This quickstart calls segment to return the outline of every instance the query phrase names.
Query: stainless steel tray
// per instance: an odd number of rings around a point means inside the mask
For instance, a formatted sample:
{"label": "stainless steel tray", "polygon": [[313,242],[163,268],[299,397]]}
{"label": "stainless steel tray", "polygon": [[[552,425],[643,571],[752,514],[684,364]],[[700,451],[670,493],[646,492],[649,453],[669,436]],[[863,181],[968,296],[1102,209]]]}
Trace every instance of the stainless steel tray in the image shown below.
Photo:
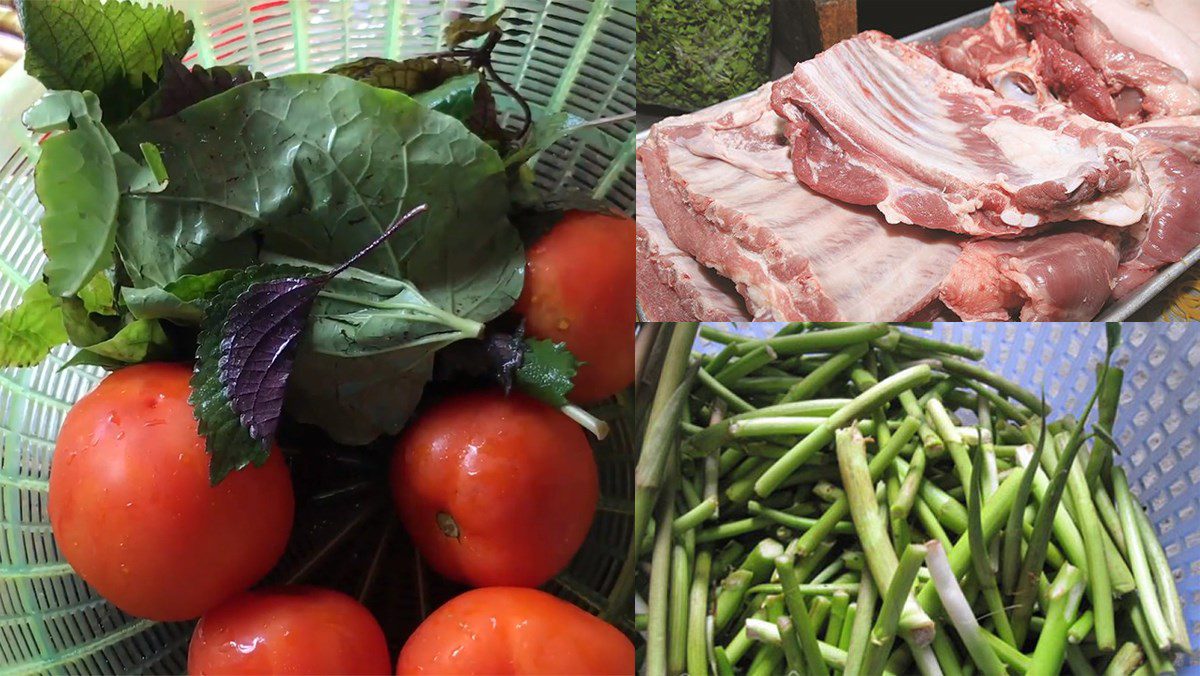
{"label": "stainless steel tray", "polygon": [[[1193,265],[1200,261],[1200,245],[1194,249],[1182,260],[1161,269],[1136,291],[1122,300],[1112,303],[1104,308],[1094,321],[1120,321],[1128,319],[1133,313],[1141,308]],[[991,9],[985,8],[900,39],[905,42],[939,40],[952,32],[965,27],[985,25]],[[643,130],[635,136],[639,145],[646,137],[649,130]],[[1001,4],[1011,8],[1015,2],[1010,1]],[[638,318],[644,318],[639,305],[638,310]],[[749,94],[737,98],[747,98]]]}

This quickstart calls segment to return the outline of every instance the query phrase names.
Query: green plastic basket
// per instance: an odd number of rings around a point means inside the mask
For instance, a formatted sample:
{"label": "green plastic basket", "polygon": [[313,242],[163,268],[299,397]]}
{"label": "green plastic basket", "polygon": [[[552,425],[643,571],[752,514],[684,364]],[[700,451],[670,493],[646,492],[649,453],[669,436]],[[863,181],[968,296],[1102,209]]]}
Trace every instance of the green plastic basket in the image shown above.
{"label": "green plastic basket", "polygon": [[[195,63],[243,63],[268,75],[324,69],[336,63],[368,55],[401,58],[438,50],[444,25],[461,13],[484,16],[504,7],[507,38],[493,56],[499,74],[521,91],[539,113],[565,111],[588,120],[624,114],[634,110],[634,0],[414,0],[389,2],[384,0],[175,0],[196,26]],[[70,405],[97,384],[103,373],[91,368],[60,369],[72,349],[59,347],[39,368],[0,370],[0,673],[184,673],[192,623],[160,624],[128,616],[106,602],[73,573],[54,545],[47,512],[47,483],[56,434]],[[297,491],[297,521],[289,551],[268,581],[298,580],[337,588],[363,599],[384,625],[394,654],[417,623],[436,603],[461,589],[444,582],[421,566],[392,512],[382,477],[389,449],[382,444],[360,450],[296,453],[289,458]],[[33,167],[38,155],[36,140],[20,125],[20,115],[44,90],[18,67],[0,78],[0,310],[16,305],[24,289],[39,276],[44,262],[37,223],[41,211],[33,189]],[[549,591],[621,623],[607,604],[629,546],[633,455],[624,408],[613,402],[594,411],[614,424],[613,435],[594,446],[601,476],[602,502],[590,535],[570,567],[546,586]],[[586,131],[543,152],[535,163],[539,188],[577,187],[631,214],[635,200],[633,120]],[[506,117],[518,112],[514,101],[501,97],[497,103]]]}

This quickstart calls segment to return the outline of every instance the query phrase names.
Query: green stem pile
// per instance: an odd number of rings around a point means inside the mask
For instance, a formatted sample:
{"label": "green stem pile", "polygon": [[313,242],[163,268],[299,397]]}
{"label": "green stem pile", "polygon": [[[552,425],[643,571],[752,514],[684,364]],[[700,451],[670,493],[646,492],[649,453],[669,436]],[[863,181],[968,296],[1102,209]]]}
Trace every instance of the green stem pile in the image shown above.
{"label": "green stem pile", "polygon": [[[1113,437],[1123,374],[1109,363],[1120,333],[1112,324],[1093,394],[1079,410],[1051,413],[1043,398],[981,366],[982,350],[938,341],[887,325],[792,323],[770,338],[756,339],[694,324],[662,325],[640,340],[639,385],[654,390],[644,401],[635,506],[636,588],[649,611],[636,619],[648,639],[639,671],[652,676],[810,674],[1124,674],[1173,673],[1175,656],[1192,650],[1179,596],[1162,546],[1113,454],[1119,451]],[[695,335],[725,345],[715,356],[690,352]]]}

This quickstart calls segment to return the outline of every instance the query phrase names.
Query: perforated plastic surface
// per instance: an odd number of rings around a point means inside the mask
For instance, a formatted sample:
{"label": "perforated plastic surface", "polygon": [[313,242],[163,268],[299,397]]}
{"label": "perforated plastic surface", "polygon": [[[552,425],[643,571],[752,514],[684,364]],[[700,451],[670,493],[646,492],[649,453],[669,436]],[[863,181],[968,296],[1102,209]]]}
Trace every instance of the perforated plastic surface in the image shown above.
{"label": "perforated plastic surface", "polygon": [[[204,64],[241,62],[270,75],[299,71],[319,71],[339,62],[364,56],[403,58],[440,49],[441,30],[462,11],[480,17],[506,6],[507,40],[497,48],[494,59],[498,72],[526,96],[538,112],[565,111],[589,120],[632,112],[635,98],[633,74],[634,0],[415,0],[390,2],[383,0],[176,0],[197,28],[192,62]],[[70,404],[95,386],[101,372],[89,369],[58,370],[72,351],[61,347],[39,368],[0,371],[0,673],[85,673],[184,672],[190,624],[156,624],[127,616],[106,603],[74,575],[55,549],[46,512],[46,489],[55,435]],[[33,169],[39,147],[19,122],[21,112],[42,93],[40,86],[17,69],[0,78],[0,310],[16,305],[23,290],[39,275],[44,261],[36,224],[40,213],[33,187]],[[597,449],[603,495],[600,513],[585,548],[550,590],[587,607],[598,608],[613,583],[626,550],[631,499],[631,445],[621,432]],[[633,211],[633,120],[589,130],[542,153],[536,165],[539,187],[552,190],[563,185],[582,188],[624,210]],[[317,522],[280,566],[309,574],[331,539],[354,550],[345,554],[346,587],[353,592],[364,573],[399,537],[373,531],[374,523],[365,517],[331,531]],[[501,110],[510,116],[518,107],[497,90]],[[419,601],[402,598],[399,602],[415,614]]]}
{"label": "perforated plastic surface", "polygon": [[[1200,323],[1125,323],[1122,343],[1114,356],[1114,363],[1126,372],[1114,434],[1124,452],[1117,459],[1129,474],[1131,485],[1157,529],[1176,577],[1194,646],[1200,644]],[[1096,365],[1102,361],[1106,330],[1103,323],[998,324],[939,324],[931,331],[913,331],[919,334],[978,347],[987,351],[983,363],[990,369],[1037,392],[1045,385],[1045,395],[1056,414],[1080,413],[1094,386]],[[776,332],[783,324],[770,323],[712,324],[716,327],[762,338]],[[698,338],[697,348],[711,353],[720,347]]]}

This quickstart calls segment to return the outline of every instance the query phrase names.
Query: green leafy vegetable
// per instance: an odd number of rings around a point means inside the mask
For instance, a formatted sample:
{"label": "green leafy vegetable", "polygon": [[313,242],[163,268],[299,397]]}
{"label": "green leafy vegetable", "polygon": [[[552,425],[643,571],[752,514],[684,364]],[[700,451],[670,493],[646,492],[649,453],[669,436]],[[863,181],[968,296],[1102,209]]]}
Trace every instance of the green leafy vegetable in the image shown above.
{"label": "green leafy vegetable", "polygon": [[[326,290],[336,277],[426,210],[422,204],[392,224],[367,247],[332,269],[322,272],[308,268],[274,265],[256,266],[238,273],[221,285],[211,303],[199,340],[191,401],[211,459],[211,479],[215,485],[227,474],[251,463],[263,463],[277,428],[299,338],[311,321],[312,332],[306,344],[314,352],[355,357],[403,351],[411,358],[461,338],[479,335],[482,324],[453,317],[427,301],[410,284],[392,298],[376,299],[358,292],[364,285],[360,282],[348,283]],[[319,293],[325,295],[326,311],[312,312]]]}
{"label": "green leafy vegetable", "polygon": [[33,365],[44,359],[52,348],[67,341],[68,337],[63,325],[60,299],[51,295],[45,283],[38,281],[25,290],[21,305],[0,314],[0,367],[19,367]]}
{"label": "green leafy vegetable", "polygon": [[159,87],[134,113],[135,117],[146,121],[171,116],[190,106],[229,90],[238,85],[264,77],[239,64],[214,66],[207,68],[197,65],[187,68],[179,58],[169,55],[164,59],[159,79]]}
{"label": "green leafy vegetable", "polygon": [[394,435],[400,431],[418,405],[425,385],[431,378],[436,344],[410,349],[400,349],[361,358],[342,358],[314,351],[302,341],[289,383],[285,410],[297,421],[319,426],[336,442],[353,445],[367,444],[381,435]]}
{"label": "green leafy vegetable", "polygon": [[18,367],[34,365],[44,359],[52,348],[69,341],[77,345],[92,344],[106,339],[117,314],[112,283],[103,272],[94,276],[79,292],[78,296],[61,298],[50,295],[45,281],[36,282],[27,289],[19,306],[0,314],[0,367]]}
{"label": "green leafy vegetable", "polygon": [[640,0],[637,4],[636,66],[638,103],[660,105],[685,110],[692,110],[726,100],[753,89],[769,80],[772,18],[772,2],[768,0],[740,0],[736,2],[705,2],[703,10],[672,0]]}
{"label": "green leafy vegetable", "polygon": [[125,266],[137,287],[165,286],[183,275],[266,262],[333,265],[360,250],[407,208],[426,202],[431,210],[358,264],[368,272],[411,282],[428,300],[457,316],[483,322],[511,307],[521,288],[524,264],[520,239],[506,217],[508,201],[503,165],[495,151],[452,118],[426,109],[405,95],[337,76],[303,74],[251,82],[187,108],[176,116],[148,123],[132,122],[119,129],[118,138],[125,148],[147,141],[160,148],[173,182],[162,193],[129,195],[122,205],[122,223],[116,239]]}
{"label": "green leafy vegetable", "polygon": [[148,6],[122,0],[103,2],[99,0],[26,0],[20,6],[21,21],[26,33],[26,70],[51,90],[91,91],[97,95],[110,122],[123,121],[151,92],[165,55],[181,58],[193,40],[193,26],[180,12],[160,5]]}
{"label": "green leafy vegetable", "polygon": [[548,340],[534,339],[526,339],[527,347],[520,367],[516,372],[516,386],[526,393],[547,403],[558,407],[565,406],[569,403],[566,398],[573,386],[573,379],[580,363],[566,347],[565,343],[557,343]]}
{"label": "green leafy vegetable", "polygon": [[160,324],[153,320],[135,320],[125,325],[112,337],[100,342],[84,347],[63,366],[95,365],[107,368],[115,368],[163,358],[169,353],[169,341]]}
{"label": "green leafy vegetable", "polygon": [[471,73],[474,69],[468,63],[449,58],[416,57],[400,61],[377,57],[365,57],[360,59],[330,68],[326,73],[347,77],[373,86],[413,95],[433,90],[449,80]]}
{"label": "green leafy vegetable", "polygon": [[471,131],[484,140],[500,144],[508,141],[508,136],[499,124],[495,101],[490,88],[479,69],[465,61],[446,58],[420,57],[399,61],[373,57],[367,57],[356,61],[333,67],[327,73],[345,76],[377,87],[403,92],[433,110],[444,113],[462,121]]}
{"label": "green leafy vegetable", "polygon": [[185,275],[163,287],[137,288],[124,288],[121,292],[122,298],[131,315],[139,319],[166,319],[183,325],[198,325],[204,318],[204,301],[216,292],[220,285],[231,278],[238,271],[226,269],[198,275]]}
{"label": "green leafy vegetable", "polygon": [[104,341],[109,338],[113,318],[95,317],[89,311],[82,300],[73,297],[62,300],[61,310],[62,316],[62,322],[70,342],[74,345],[80,347],[88,347]]}
{"label": "green leafy vegetable", "polygon": [[446,44],[452,47],[456,47],[473,39],[488,35],[498,36],[503,32],[498,23],[505,10],[501,10],[483,19],[467,16],[456,19],[450,22],[445,29],[444,36]]}
{"label": "green leafy vegetable", "polygon": [[87,312],[111,316],[117,314],[114,289],[112,283],[105,273],[98,273],[80,290],[78,296]]}
{"label": "green leafy vegetable", "polygon": [[159,180],[165,173],[157,152],[142,144],[137,145],[149,165],[143,166],[121,151],[101,121],[100,101],[90,92],[50,92],[27,111],[24,122],[36,132],[66,130],[45,140],[35,172],[35,189],[45,210],[41,224],[43,245],[48,259],[45,271],[50,292],[62,298],[73,295],[100,271],[113,266],[112,253],[116,234],[118,205],[122,193],[161,190],[165,185]]}

